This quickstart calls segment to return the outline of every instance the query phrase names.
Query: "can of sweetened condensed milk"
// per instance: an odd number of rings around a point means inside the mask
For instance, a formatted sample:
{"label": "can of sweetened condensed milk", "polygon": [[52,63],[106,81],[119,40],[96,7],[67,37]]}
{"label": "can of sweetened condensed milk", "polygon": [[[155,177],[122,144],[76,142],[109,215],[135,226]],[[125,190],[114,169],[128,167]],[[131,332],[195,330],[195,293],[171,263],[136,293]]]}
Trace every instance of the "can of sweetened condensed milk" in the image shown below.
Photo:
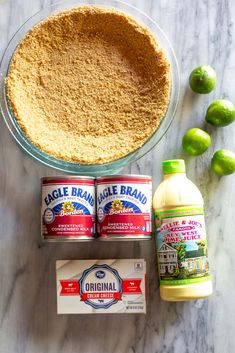
{"label": "can of sweetened condensed milk", "polygon": [[72,176],[70,177],[64,176],[62,177],[48,177],[42,178],[42,197],[41,220],[41,228],[42,238],[47,241],[61,241],[65,242],[70,241],[82,241],[93,240],[95,235],[95,181],[93,177],[79,176]]}
{"label": "can of sweetened condensed milk", "polygon": [[152,225],[151,217],[152,213],[152,180],[150,176],[144,175],[111,175],[97,178],[96,182],[97,190],[97,212],[98,220],[97,229],[100,240],[147,240],[151,239]]}

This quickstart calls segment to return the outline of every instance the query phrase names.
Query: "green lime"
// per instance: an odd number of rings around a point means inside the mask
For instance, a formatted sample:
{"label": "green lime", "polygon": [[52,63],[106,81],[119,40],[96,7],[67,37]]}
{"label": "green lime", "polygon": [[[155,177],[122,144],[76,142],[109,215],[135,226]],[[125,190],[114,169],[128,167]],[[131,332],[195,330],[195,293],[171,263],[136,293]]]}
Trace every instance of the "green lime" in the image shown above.
{"label": "green lime", "polygon": [[233,103],[228,100],[222,99],[220,99],[215,101],[208,107],[205,118],[206,122],[218,127],[223,127],[228,125],[232,123],[235,119],[235,108],[233,104]]}
{"label": "green lime", "polygon": [[203,130],[198,128],[190,128],[185,134],[182,141],[182,145],[185,152],[191,155],[195,156],[200,155],[206,151],[209,147],[211,144],[211,139],[209,134]]}
{"label": "green lime", "polygon": [[204,94],[210,93],[215,87],[217,82],[216,72],[214,70],[211,66],[207,65],[203,65],[196,68],[191,72],[189,79],[189,83],[192,90],[197,93]]}
{"label": "green lime", "polygon": [[235,153],[229,150],[221,149],[221,150],[216,151],[211,161],[211,167],[214,172],[219,175],[222,176],[231,174],[235,172]]}

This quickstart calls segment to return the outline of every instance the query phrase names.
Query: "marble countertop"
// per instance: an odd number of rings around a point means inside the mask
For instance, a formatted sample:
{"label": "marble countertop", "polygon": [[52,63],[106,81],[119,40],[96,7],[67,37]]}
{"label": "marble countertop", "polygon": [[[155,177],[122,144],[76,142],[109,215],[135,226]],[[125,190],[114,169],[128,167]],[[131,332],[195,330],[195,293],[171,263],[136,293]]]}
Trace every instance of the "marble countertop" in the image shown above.
{"label": "marble countertop", "polygon": [[[216,98],[226,97],[235,102],[235,86],[234,82],[235,62],[235,30],[234,26],[235,12],[235,2],[231,0],[158,0],[125,0],[148,14],[160,24],[173,44],[180,65],[182,93],[176,117],[168,132],[158,145],[147,156],[125,169],[129,173],[144,173],[153,175],[154,187],[161,181],[161,160],[170,158],[181,157],[186,159],[188,174],[201,190],[205,200],[210,259],[214,285],[214,295],[207,299],[183,303],[167,303],[160,300],[157,282],[155,252],[154,242],[111,243],[75,244],[54,244],[40,245],[40,177],[61,174],[31,159],[16,143],[5,126],[3,119],[0,120],[0,320],[0,353],[79,353],[233,353],[235,349],[235,263],[234,259],[235,249],[234,235],[235,231],[234,213],[235,205],[235,176],[220,178],[211,173],[209,169],[210,158],[215,150],[222,148],[235,150],[235,125],[219,129],[209,129],[212,135],[212,146],[203,156],[196,158],[188,158],[182,153],[181,146],[182,134],[190,127],[203,127],[204,115],[208,104]],[[147,259],[148,273],[148,315],[96,315],[90,316],[69,315],[56,316],[55,259],[108,258],[134,258],[143,257]],[[34,13],[54,1],[50,0],[0,0],[0,57],[14,32]],[[201,96],[195,95],[189,90],[187,82],[190,71],[196,66],[208,62],[215,68],[218,75],[218,84],[216,90],[209,95]]]}

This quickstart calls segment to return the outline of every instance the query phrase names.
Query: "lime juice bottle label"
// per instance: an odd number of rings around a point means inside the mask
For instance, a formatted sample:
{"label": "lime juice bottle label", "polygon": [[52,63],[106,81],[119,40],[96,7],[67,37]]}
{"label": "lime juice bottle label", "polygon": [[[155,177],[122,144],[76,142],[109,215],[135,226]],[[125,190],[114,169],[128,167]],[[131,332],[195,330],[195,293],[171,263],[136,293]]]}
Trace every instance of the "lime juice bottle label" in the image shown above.
{"label": "lime juice bottle label", "polygon": [[207,255],[207,245],[205,225],[204,214],[203,208],[194,208],[184,207],[180,208],[161,211],[155,211],[156,237],[160,283],[160,284],[169,285],[180,285],[189,284],[206,281],[210,279],[209,268],[209,263]]}

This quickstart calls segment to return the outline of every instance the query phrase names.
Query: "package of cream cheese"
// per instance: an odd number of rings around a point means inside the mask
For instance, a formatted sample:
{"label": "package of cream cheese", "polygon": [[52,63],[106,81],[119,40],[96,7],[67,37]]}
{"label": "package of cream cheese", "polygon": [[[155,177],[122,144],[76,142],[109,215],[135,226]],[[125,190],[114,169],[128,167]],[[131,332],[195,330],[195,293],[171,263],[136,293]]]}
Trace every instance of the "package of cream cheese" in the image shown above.
{"label": "package of cream cheese", "polygon": [[57,314],[82,314],[105,313],[146,313],[146,295],[145,291],[146,285],[146,262],[142,259],[111,259],[107,260],[60,260],[56,261],[57,293]]}

